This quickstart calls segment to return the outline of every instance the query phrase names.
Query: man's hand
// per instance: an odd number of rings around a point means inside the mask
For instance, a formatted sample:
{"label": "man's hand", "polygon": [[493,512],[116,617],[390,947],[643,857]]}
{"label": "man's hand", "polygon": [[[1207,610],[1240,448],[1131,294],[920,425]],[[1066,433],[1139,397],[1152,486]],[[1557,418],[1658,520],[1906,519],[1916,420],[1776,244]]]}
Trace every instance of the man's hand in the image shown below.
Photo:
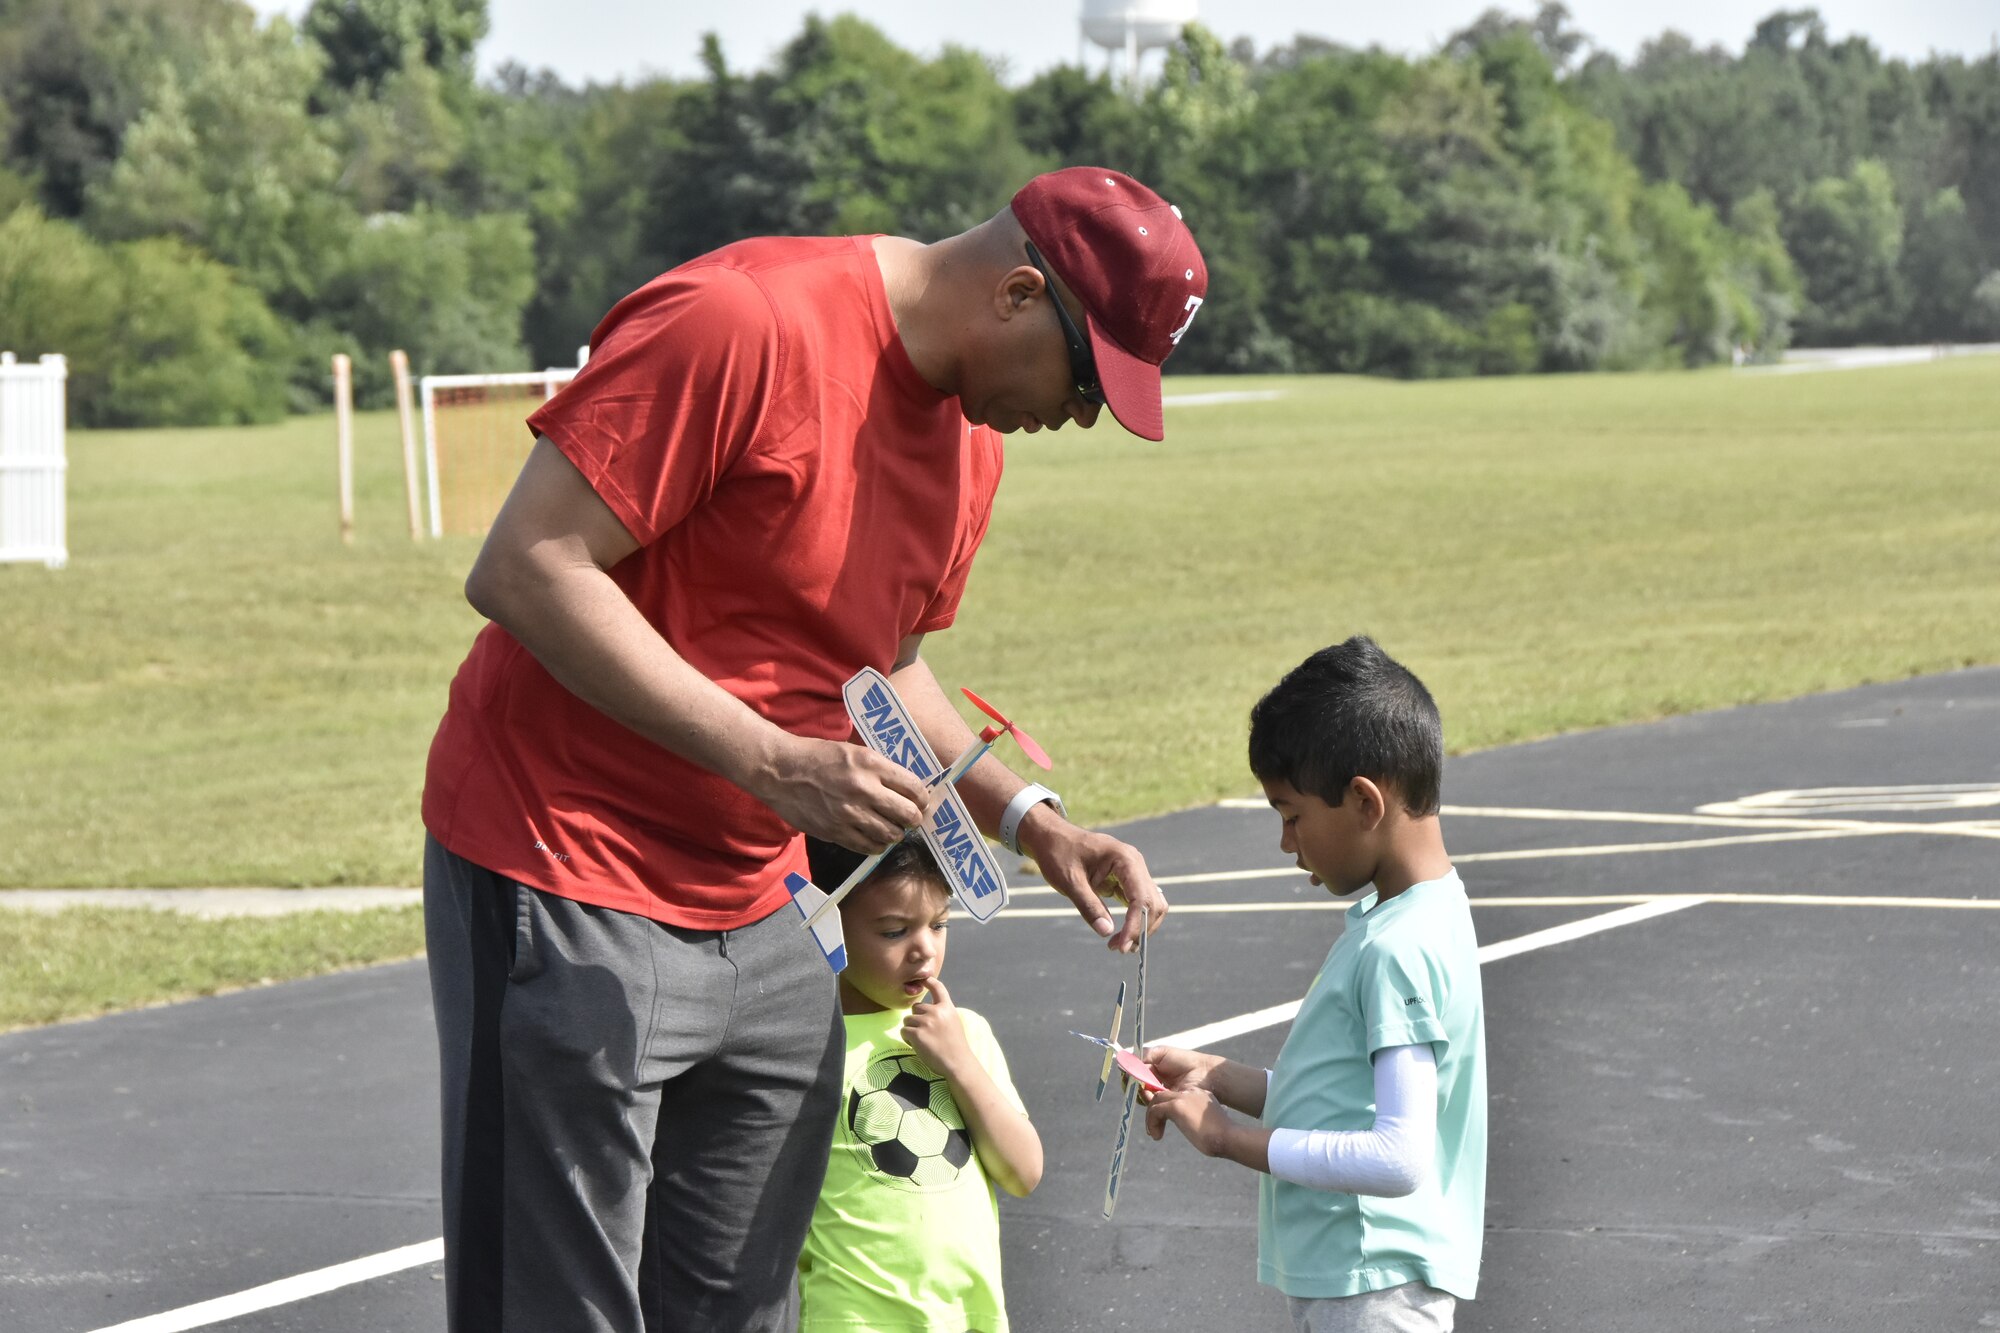
{"label": "man's hand", "polygon": [[[1139,851],[1111,836],[1073,825],[1045,803],[1030,811],[1018,834],[1022,847],[1032,855],[1044,879],[1075,904],[1081,916],[1101,936],[1107,936],[1107,947],[1120,952],[1134,952],[1149,909],[1151,929],[1157,930],[1170,909],[1166,899],[1154,883]],[[1127,908],[1123,925],[1115,931],[1106,900],[1121,900]]]}
{"label": "man's hand", "polygon": [[864,747],[846,743],[777,734],[780,738],[774,752],[760,767],[755,783],[745,785],[793,828],[869,855],[890,846],[922,820],[923,783],[912,772]]}

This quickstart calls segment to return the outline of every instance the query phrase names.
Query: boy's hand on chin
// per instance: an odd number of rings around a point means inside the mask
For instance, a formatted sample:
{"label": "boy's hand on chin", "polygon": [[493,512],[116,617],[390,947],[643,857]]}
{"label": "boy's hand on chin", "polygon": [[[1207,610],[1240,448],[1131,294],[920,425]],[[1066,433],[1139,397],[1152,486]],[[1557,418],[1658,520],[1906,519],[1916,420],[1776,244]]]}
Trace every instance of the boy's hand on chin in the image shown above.
{"label": "boy's hand on chin", "polygon": [[969,1054],[962,1021],[941,979],[933,978],[928,983],[928,995],[912,1007],[902,1025],[903,1040],[938,1073],[949,1076]]}

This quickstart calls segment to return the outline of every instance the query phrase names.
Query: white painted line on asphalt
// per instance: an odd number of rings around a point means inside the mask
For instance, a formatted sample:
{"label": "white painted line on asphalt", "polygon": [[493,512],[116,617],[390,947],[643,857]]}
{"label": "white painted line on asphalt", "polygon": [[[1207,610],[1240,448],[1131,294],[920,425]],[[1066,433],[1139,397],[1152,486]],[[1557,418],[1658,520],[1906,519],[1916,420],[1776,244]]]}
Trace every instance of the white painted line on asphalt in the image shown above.
{"label": "white painted line on asphalt", "polygon": [[1301,1001],[1297,1000],[1169,1035],[1147,1045],[1170,1045],[1193,1049],[1201,1049],[1227,1039],[1291,1021],[1300,1007]]}
{"label": "white painted line on asphalt", "polygon": [[1973,783],[1774,790],[1696,807],[1699,814],[1737,816],[1863,814],[1886,811],[1927,811],[2000,807],[2000,783]]}
{"label": "white painted line on asphalt", "polygon": [[[2000,910],[2000,899],[1802,894],[1716,893],[1692,894],[1610,894],[1555,896],[1483,896],[1469,899],[1473,908],[1573,907],[1687,900],[1714,904],[1788,906],[1818,906],[1935,909]],[[1354,901],[1329,897],[1273,902],[1180,903],[1170,908],[1173,915],[1239,912],[1316,911],[1346,911]],[[1073,907],[1047,908],[1009,908],[989,921],[1063,918],[1074,915]],[[1012,889],[1013,894],[1032,893],[1056,896],[1054,889]],[[1124,910],[1113,903],[1114,914]]]}
{"label": "white painted line on asphalt", "polygon": [[1702,895],[1709,903],[1755,905],[1803,906],[1860,906],[1880,908],[1907,908],[1993,910],[2000,909],[2000,900],[1971,898],[1961,899],[1922,897],[1815,895],[1809,894],[1750,894],[1715,893]]}
{"label": "white painted line on asphalt", "polygon": [[[1481,947],[1477,954],[1482,964],[1570,941],[1698,905],[1709,900],[1698,894],[1653,900]],[[1301,1003],[1294,1001],[1168,1035],[1151,1044],[1179,1046],[1194,1049],[1292,1020]]]}
{"label": "white painted line on asphalt", "polygon": [[1664,814],[1644,812],[1502,807],[1463,807],[1446,805],[1441,813],[1459,816],[1533,820],[1662,824],[1696,827],[1769,828],[1901,834],[2000,837],[2000,825],[1993,821],[1943,821],[1923,823],[1879,820]]}
{"label": "white painted line on asphalt", "polygon": [[416,1267],[443,1260],[443,1238],[434,1239],[276,1281],[235,1294],[102,1328],[95,1333],[179,1333],[247,1315]]}
{"label": "white painted line on asphalt", "polygon": [[1294,866],[1222,872],[1203,872],[1161,877],[1154,879],[1157,885],[1231,881],[1290,877],[1302,879],[1306,877],[1306,872]]}
{"label": "white painted line on asphalt", "polygon": [[[1679,826],[1844,831],[1882,835],[1964,836],[2000,839],[2000,821],[1986,820],[1941,821],[1920,823],[1877,820],[1695,814],[1518,807],[1485,807],[1444,805],[1440,812],[1448,816],[1567,822],[1599,822]],[[1250,798],[1228,798],[1216,803],[1217,808],[1264,811],[1269,809],[1267,802]]]}
{"label": "white painted line on asphalt", "polygon": [[[1873,836],[1877,829],[1834,828],[1830,829],[1790,830],[1710,838],[1501,850],[1492,852],[1453,854],[1454,864],[1640,854],[1758,844]],[[1160,886],[1238,882],[1269,879],[1305,879],[1305,872],[1295,867],[1269,867],[1244,870],[1199,872],[1157,877],[1154,882]],[[1012,895],[1051,893],[1055,890],[1033,885],[1010,889]]]}
{"label": "white painted line on asphalt", "polygon": [[1703,895],[1685,895],[1632,905],[1612,912],[1559,925],[1480,948],[1477,954],[1482,964],[1586,937],[1590,935],[1651,919],[1698,905],[1709,900]]}
{"label": "white painted line on asphalt", "polygon": [[1453,863],[1550,859],[1676,851],[1756,844],[1876,836],[1877,830],[1836,829],[1832,830],[1791,830],[1780,832],[1719,837],[1616,844],[1601,844],[1543,848],[1527,848],[1490,852],[1452,855]]}

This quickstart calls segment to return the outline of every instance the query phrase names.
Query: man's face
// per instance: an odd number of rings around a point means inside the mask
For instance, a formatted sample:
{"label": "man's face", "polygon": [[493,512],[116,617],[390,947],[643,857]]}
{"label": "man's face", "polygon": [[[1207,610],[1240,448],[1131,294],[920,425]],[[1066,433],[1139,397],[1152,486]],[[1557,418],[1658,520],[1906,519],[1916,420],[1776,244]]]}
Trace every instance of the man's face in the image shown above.
{"label": "man's face", "polygon": [[[1041,268],[1031,264],[1018,267],[1009,274],[1004,299],[1011,314],[994,333],[991,345],[972,358],[965,369],[959,397],[967,420],[1007,433],[1059,429],[1072,421],[1087,429],[1097,421],[1100,405],[1087,400],[1078,380],[1070,339],[1057,309],[1062,297]],[[1080,305],[1062,305],[1085,348],[1087,342]],[[1085,369],[1094,380],[1095,369]]]}
{"label": "man's face", "polygon": [[1319,796],[1303,793],[1284,780],[1261,779],[1266,798],[1282,820],[1280,849],[1294,856],[1296,863],[1336,897],[1346,897],[1366,887],[1374,879],[1375,867],[1362,825],[1358,799],[1350,795],[1339,805],[1331,805]]}
{"label": "man's face", "polygon": [[909,1009],[923,997],[931,980],[940,974],[946,951],[949,895],[934,883],[911,875],[878,883],[871,882],[854,891],[843,908],[842,922],[849,963],[840,976],[844,1011],[873,1012],[888,1009]]}

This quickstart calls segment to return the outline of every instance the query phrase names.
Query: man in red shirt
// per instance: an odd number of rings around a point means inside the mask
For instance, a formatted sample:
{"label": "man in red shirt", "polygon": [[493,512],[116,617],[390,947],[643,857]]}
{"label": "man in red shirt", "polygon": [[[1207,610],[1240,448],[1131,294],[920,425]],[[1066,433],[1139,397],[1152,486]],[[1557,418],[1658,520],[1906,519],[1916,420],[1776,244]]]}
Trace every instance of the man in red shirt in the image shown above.
{"label": "man in red shirt", "polygon": [[[919,782],[848,738],[840,684],[863,664],[887,671],[944,763],[974,741],[919,653],[923,636],[952,624],[1002,469],[999,434],[1095,423],[1102,404],[1137,434],[1162,436],[1160,369],[1205,298],[1206,268],[1177,210],[1133,179],[1095,167],[1038,176],[990,221],[929,246],[896,237],[758,239],[731,245],[667,273],[613,307],[576,381],[529,419],[538,439],[467,580],[468,599],[491,620],[458,673],[430,757],[425,789],[427,934],[442,1064],[447,1300],[453,1330],[786,1329],[795,1318],[792,1274],[827,1160],[844,1044],[832,977],[786,904],[785,873],[805,868],[800,831],[872,852],[918,821]],[[1135,849],[1064,819],[1059,799],[986,757],[959,784],[974,819],[1036,863],[1113,949],[1133,949],[1145,908],[1157,925],[1167,906]],[[1115,928],[1105,898],[1128,904]]]}

